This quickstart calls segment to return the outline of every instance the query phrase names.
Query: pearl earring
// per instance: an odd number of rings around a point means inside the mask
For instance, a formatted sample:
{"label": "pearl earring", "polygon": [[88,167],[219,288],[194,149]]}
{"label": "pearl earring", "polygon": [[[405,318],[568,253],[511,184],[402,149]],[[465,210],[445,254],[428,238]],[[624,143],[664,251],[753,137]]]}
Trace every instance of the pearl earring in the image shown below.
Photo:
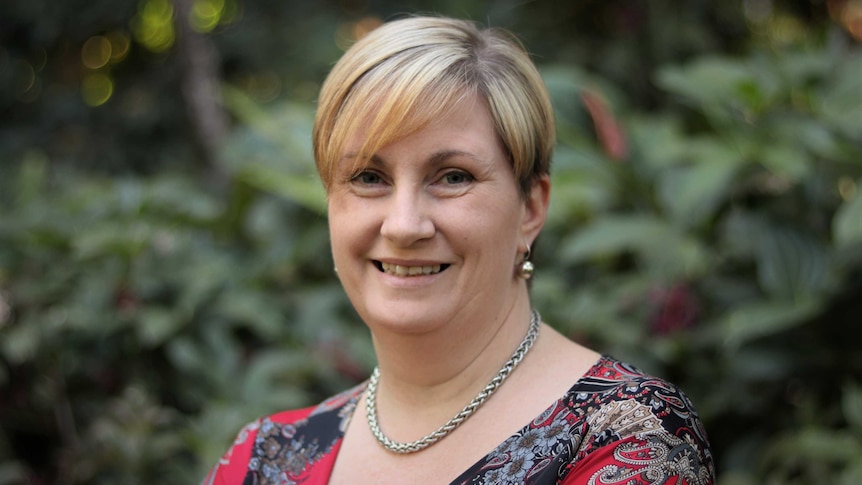
{"label": "pearl earring", "polygon": [[517,270],[520,277],[528,281],[532,276],[535,270],[535,266],[529,259],[531,255],[531,250],[529,245],[522,261],[518,266]]}

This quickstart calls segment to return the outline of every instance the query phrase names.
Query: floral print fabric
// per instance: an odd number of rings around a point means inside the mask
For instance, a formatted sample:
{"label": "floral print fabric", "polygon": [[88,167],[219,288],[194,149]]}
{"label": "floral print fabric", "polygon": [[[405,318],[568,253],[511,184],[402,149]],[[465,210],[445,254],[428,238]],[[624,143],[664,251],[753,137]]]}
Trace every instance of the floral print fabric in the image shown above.
{"label": "floral print fabric", "polygon": [[[630,485],[677,484],[706,485],[714,483],[714,465],[704,429],[690,401],[679,389],[663,380],[648,376],[628,365],[605,356],[600,359],[564,396],[451,483],[458,485],[500,484],[623,484]],[[325,484],[330,476],[346,426],[362,390],[359,386],[328,400],[317,407],[277,414],[254,422],[240,432],[234,444],[207,477],[206,484],[286,485],[299,484]]]}

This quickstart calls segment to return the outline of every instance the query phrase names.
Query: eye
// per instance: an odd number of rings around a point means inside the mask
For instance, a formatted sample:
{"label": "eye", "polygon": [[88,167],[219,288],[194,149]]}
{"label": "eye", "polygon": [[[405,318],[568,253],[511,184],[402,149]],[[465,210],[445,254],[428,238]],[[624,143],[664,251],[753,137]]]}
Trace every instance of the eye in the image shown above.
{"label": "eye", "polygon": [[472,176],[466,172],[460,171],[450,171],[443,176],[442,179],[443,182],[450,185],[461,185],[472,182],[474,180]]}
{"label": "eye", "polygon": [[362,197],[374,197],[386,194],[390,189],[390,185],[385,174],[372,169],[361,169],[349,178],[348,184],[352,193]]}
{"label": "eye", "polygon": [[351,182],[357,183],[365,185],[374,185],[382,183],[383,181],[379,174],[374,172],[365,170],[355,175],[351,180]]}

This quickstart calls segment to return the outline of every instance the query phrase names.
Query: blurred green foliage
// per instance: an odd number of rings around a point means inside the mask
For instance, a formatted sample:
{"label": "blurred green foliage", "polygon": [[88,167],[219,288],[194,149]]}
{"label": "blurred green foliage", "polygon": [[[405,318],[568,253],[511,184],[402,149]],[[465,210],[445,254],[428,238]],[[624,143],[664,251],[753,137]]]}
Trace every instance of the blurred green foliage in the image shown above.
{"label": "blurred green foliage", "polygon": [[[862,369],[858,346],[862,281],[862,198],[857,190],[862,182],[862,141],[859,122],[838,114],[862,111],[862,51],[830,47],[814,50],[787,49],[735,58],[705,55],[685,64],[656,69],[656,84],[670,95],[667,110],[650,115],[620,106],[619,127],[629,135],[628,157],[616,162],[561,122],[561,146],[556,160],[551,220],[542,237],[542,271],[533,288],[534,302],[551,322],[565,322],[566,329],[595,346],[673,377],[694,396],[717,452],[723,483],[858,483],[862,475],[862,436],[857,419]],[[591,82],[586,89],[612,92],[614,88]]]}
{"label": "blurred green foliage", "polygon": [[[194,151],[182,92],[172,8],[166,0],[44,2],[12,2],[0,17],[0,291],[0,483],[195,483],[221,454],[242,424],[264,413],[310,404],[365,378],[374,360],[367,332],[354,314],[332,272],[322,190],[314,175],[309,138],[316,87],[351,36],[400,11],[431,11],[479,19],[515,30],[536,55],[557,109],[559,142],[553,169],[552,212],[535,253],[534,303],[548,321],[577,340],[675,381],[691,395],[707,425],[723,484],[862,483],[862,355],[858,350],[862,294],[862,50],[846,9],[859,8],[854,2],[720,2],[618,1],[520,4],[515,2],[197,1],[191,19],[196,29],[219,49],[224,104],[234,123],[217,160],[202,163]],[[213,170],[226,174],[226,184],[211,183]]]}

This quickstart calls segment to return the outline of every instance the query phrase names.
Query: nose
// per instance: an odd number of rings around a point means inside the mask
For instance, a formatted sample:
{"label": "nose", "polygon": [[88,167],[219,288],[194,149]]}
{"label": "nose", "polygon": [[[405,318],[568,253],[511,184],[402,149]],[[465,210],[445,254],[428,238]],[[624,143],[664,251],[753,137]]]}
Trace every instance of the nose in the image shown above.
{"label": "nose", "polygon": [[381,228],[381,235],[401,247],[407,247],[419,241],[433,237],[436,229],[427,207],[420,193],[414,191],[403,190],[393,193],[386,207],[386,213]]}

